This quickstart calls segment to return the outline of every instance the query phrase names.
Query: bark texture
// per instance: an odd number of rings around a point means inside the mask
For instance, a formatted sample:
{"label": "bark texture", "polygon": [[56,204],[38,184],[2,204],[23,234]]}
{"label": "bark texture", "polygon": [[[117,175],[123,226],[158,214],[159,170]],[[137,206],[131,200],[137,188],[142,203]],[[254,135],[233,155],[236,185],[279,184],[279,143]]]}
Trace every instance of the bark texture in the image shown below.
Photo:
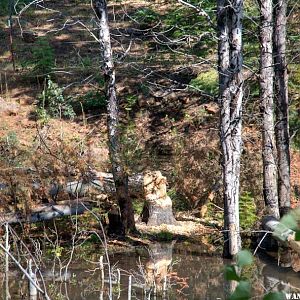
{"label": "bark texture", "polygon": [[274,82],[273,61],[273,11],[272,0],[260,0],[260,15],[261,19],[260,36],[260,95],[261,99],[262,121],[263,173],[263,178],[264,198],[269,214],[275,217],[279,217],[278,197],[277,186],[277,173],[276,148],[274,128],[274,98],[273,100],[274,90],[273,86]]}
{"label": "bark texture", "polygon": [[99,20],[100,32],[99,36],[101,47],[103,62],[103,68],[106,85],[106,90],[108,103],[107,107],[108,113],[108,118],[107,122],[110,158],[112,166],[112,170],[116,192],[116,197],[119,205],[124,234],[130,231],[135,231],[134,213],[131,201],[128,194],[128,178],[122,165],[120,140],[119,119],[119,103],[116,95],[115,78],[115,73],[113,61],[109,27],[108,18],[107,4],[106,0],[93,0],[94,9]]}
{"label": "bark texture", "polygon": [[286,0],[275,0],[274,15],[275,20],[274,25],[274,56],[276,99],[276,122],[275,131],[278,159],[278,186],[279,206],[280,214],[283,215],[290,209],[290,147],[289,142],[290,138],[289,133],[289,123],[288,119],[289,111],[288,88],[288,78],[286,56],[286,15],[287,5]]}
{"label": "bark texture", "polygon": [[223,183],[224,187],[224,219],[225,239],[223,256],[228,257],[235,256],[241,247],[239,220],[239,189],[240,167],[240,160],[242,149],[242,139],[241,135],[242,127],[243,78],[242,73],[242,65],[243,61],[242,54],[242,29],[243,7],[243,0],[237,0],[233,1],[225,0],[218,0],[217,12],[219,43],[218,47],[219,65],[219,94],[220,116],[220,136],[222,152]]}

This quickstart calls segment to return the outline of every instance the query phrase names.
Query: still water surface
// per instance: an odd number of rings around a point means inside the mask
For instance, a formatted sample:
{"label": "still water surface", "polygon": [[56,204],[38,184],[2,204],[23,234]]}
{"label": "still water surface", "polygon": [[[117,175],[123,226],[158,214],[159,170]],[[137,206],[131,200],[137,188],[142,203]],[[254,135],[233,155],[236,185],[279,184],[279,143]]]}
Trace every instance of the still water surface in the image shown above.
{"label": "still water surface", "polygon": [[[111,270],[112,291],[113,299],[128,300],[128,289],[129,275],[131,275],[132,283],[131,299],[188,299],[207,300],[226,299],[226,290],[228,286],[223,277],[223,269],[227,262],[216,256],[209,255],[201,251],[195,252],[190,252],[190,246],[183,244],[158,244],[154,243],[147,248],[138,248],[127,253],[117,253],[109,255]],[[108,268],[105,264],[105,279],[104,288],[101,290],[101,272],[98,263],[92,262],[87,258],[82,256],[73,261],[70,265],[64,282],[60,281],[59,270],[56,266],[54,274],[51,270],[53,266],[46,268],[43,272],[48,292],[51,299],[64,300],[62,299],[79,300],[109,299],[109,283]],[[262,295],[268,291],[272,290],[276,291],[281,290],[287,292],[300,292],[300,276],[289,269],[277,267],[275,261],[267,257],[260,256],[252,267],[246,270],[245,274],[252,282],[254,299],[262,299]],[[8,277],[8,284],[5,285],[4,275],[1,278],[0,287],[2,291],[2,299],[6,299],[8,292],[13,300],[24,299],[29,299],[28,294],[27,281],[17,269],[11,268]],[[154,295],[153,285],[156,286],[157,296]],[[119,273],[121,284],[117,285]]]}

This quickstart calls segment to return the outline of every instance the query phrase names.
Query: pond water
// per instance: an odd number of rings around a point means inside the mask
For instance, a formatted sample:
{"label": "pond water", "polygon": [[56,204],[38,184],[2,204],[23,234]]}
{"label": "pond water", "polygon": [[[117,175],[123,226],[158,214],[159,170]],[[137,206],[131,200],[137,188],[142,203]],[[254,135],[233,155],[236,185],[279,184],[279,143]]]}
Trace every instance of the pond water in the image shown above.
{"label": "pond water", "polygon": [[[191,246],[183,243],[176,244],[172,243],[164,244],[154,243],[147,247],[139,247],[125,253],[117,253],[109,255],[111,274],[111,281],[109,278],[108,265],[104,265],[104,283],[102,287],[101,272],[98,262],[84,256],[76,257],[69,266],[64,279],[60,275],[59,268],[55,267],[53,273],[53,265],[44,268],[43,275],[50,298],[60,300],[64,299],[77,300],[84,299],[88,300],[101,299],[109,299],[110,289],[113,299],[187,299],[207,300],[226,299],[226,291],[229,287],[228,282],[224,281],[223,272],[224,266],[229,263],[218,256],[208,255],[207,251],[191,251]],[[245,271],[245,275],[252,283],[254,299],[262,299],[262,295],[271,290],[290,292],[300,292],[300,275],[287,268],[277,268],[275,261],[265,256],[260,256],[253,265]],[[6,280],[3,271],[0,280],[0,286],[2,293],[2,299],[8,299],[8,293],[13,300],[22,299],[29,299],[28,292],[28,282],[16,268],[11,267]],[[131,298],[128,295],[128,285],[131,277]],[[40,299],[33,297],[31,299]]]}

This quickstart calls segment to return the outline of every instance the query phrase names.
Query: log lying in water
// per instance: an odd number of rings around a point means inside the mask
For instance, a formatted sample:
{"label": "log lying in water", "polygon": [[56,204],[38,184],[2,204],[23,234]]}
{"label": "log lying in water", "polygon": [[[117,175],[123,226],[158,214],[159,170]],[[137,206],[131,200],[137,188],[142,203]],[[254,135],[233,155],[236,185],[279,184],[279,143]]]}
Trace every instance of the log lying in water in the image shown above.
{"label": "log lying in water", "polygon": [[299,254],[300,254],[300,241],[295,241],[295,236],[296,232],[287,227],[279,221],[274,217],[268,216],[263,219],[262,224],[264,229],[273,232],[273,237],[278,241],[288,246],[293,250]]}
{"label": "log lying in water", "polygon": [[26,222],[32,223],[42,221],[50,220],[59,217],[74,215],[79,215],[84,213],[90,206],[79,201],[73,201],[68,204],[53,204],[55,205],[50,204],[40,205],[35,208],[26,216],[16,213],[11,213],[3,215],[0,215],[0,223],[8,223],[10,224]]}

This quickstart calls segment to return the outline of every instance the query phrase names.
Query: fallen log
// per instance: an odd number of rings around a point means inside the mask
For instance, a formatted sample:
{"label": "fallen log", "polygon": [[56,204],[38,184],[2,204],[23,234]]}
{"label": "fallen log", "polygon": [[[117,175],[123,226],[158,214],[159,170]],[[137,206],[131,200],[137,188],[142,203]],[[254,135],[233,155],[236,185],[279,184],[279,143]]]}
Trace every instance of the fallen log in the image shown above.
{"label": "fallen log", "polygon": [[85,204],[81,202],[76,200],[77,201],[72,201],[68,204],[48,204],[40,205],[33,209],[31,211],[27,216],[22,215],[24,214],[16,213],[0,214],[0,223],[6,223],[10,224],[27,222],[29,223],[33,223],[37,222],[50,220],[55,218],[68,216],[73,215],[79,215],[84,213],[90,206],[89,204]]}
{"label": "fallen log", "polygon": [[[98,172],[94,171],[92,179],[89,181],[80,180],[78,181],[68,182],[65,187],[57,186],[53,186],[50,191],[50,195],[54,196],[59,193],[60,190],[63,190],[72,195],[76,196],[83,197],[90,193],[91,191],[96,190],[100,193],[109,195],[113,195],[115,193],[115,189],[113,177],[113,173]],[[128,177],[128,189],[131,196],[140,197],[144,197],[144,179],[145,175],[140,173]]]}
{"label": "fallen log", "polygon": [[[161,171],[156,171],[152,172],[147,172],[144,174],[139,173],[128,177],[128,188],[130,196],[136,197],[144,200],[145,202],[144,208],[142,213],[141,220],[151,226],[158,226],[162,224],[175,224],[176,222],[172,210],[172,201],[167,194],[167,182],[166,177],[162,176]],[[59,188],[74,196],[79,197],[84,197],[96,190],[99,193],[110,195],[115,194],[115,188],[112,174],[103,172],[94,172],[94,176],[93,179],[87,182],[82,180],[80,181],[68,182],[65,187],[54,187],[50,193],[52,196],[59,193]],[[116,225],[118,228],[119,224],[117,221]]]}
{"label": "fallen log", "polygon": [[[162,224],[175,224],[176,222],[172,210],[172,201],[167,194],[167,182],[166,177],[162,176],[160,171],[142,173],[129,176],[128,181],[128,188],[130,196],[139,198],[145,202],[141,220],[151,226],[158,226]],[[55,201],[58,197],[60,192],[65,192],[75,197],[85,197],[92,193],[111,195],[115,195],[115,188],[112,173],[98,172],[94,171],[92,177],[89,181],[81,180],[71,182],[67,182],[65,186],[53,185],[50,189],[49,194]],[[25,217],[17,214],[13,214],[2,216],[0,214],[0,222],[18,223],[19,222],[36,222],[45,220],[49,220],[53,218],[75,214],[82,214],[85,210],[83,205],[79,203],[74,206],[68,204],[64,206],[60,205],[46,205],[38,206],[38,211],[32,211]]]}
{"label": "fallen log", "polygon": [[300,241],[296,241],[295,238],[296,232],[286,226],[274,217],[270,216],[263,218],[262,225],[264,229],[272,232],[272,236],[279,242],[289,247],[293,250],[299,254],[300,254]]}

